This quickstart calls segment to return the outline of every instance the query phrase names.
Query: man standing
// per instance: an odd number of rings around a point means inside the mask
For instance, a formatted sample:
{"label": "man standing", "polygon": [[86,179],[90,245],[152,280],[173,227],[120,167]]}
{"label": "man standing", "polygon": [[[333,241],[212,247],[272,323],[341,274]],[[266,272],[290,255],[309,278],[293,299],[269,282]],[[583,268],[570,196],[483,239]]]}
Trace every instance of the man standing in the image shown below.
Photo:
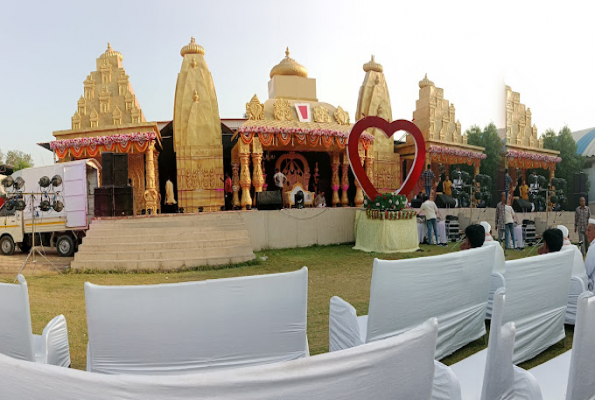
{"label": "man standing", "polygon": [[508,242],[509,244],[509,236],[512,240],[512,248],[515,249],[516,247],[516,242],[514,232],[514,224],[516,217],[515,213],[511,205],[512,201],[512,197],[510,197],[504,211],[505,213],[505,248],[508,249],[509,247]]}
{"label": "man standing", "polygon": [[419,214],[424,213],[426,217],[427,228],[428,234],[428,244],[432,245],[432,229],[434,234],[436,242],[436,245],[440,245],[438,237],[437,226],[437,218],[440,214],[438,209],[435,203],[427,196],[424,197],[424,202],[419,210]]}
{"label": "man standing", "polygon": [[273,177],[275,184],[277,190],[282,192],[285,184],[287,180],[286,176],[277,168],[276,167],[275,172],[274,177]]}
{"label": "man standing", "polygon": [[586,234],[588,222],[591,216],[589,207],[586,207],[585,202],[585,198],[581,197],[579,201],[580,206],[576,208],[575,213],[575,217],[574,230],[579,236],[579,242],[581,242],[581,250],[584,255],[587,244]]}
{"label": "man standing", "polygon": [[435,177],[434,173],[431,171],[431,167],[429,163],[427,166],[427,170],[423,173],[426,196],[429,197],[431,196],[431,191]]}
{"label": "man standing", "polygon": [[529,193],[529,188],[526,183],[526,180],[524,180],[523,179],[522,184],[519,189],[521,199],[528,201],[529,199],[528,195]]}
{"label": "man standing", "polygon": [[232,181],[230,177],[229,173],[225,173],[224,189],[225,203],[225,209],[227,210],[231,210],[232,208],[232,204],[233,188]]}
{"label": "man standing", "polygon": [[496,211],[495,224],[497,228],[498,232],[498,239],[500,242],[503,240],[505,231],[505,218],[506,196],[504,192],[501,195],[501,201],[497,204]]}
{"label": "man standing", "polygon": [[446,175],[445,180],[443,184],[443,188],[444,192],[445,195],[452,196],[452,183],[449,178],[449,175]]}
{"label": "man standing", "polygon": [[585,261],[585,265],[588,282],[588,290],[593,292],[593,287],[595,276],[595,219],[588,219],[588,226],[586,232],[586,236],[590,243],[587,253]]}

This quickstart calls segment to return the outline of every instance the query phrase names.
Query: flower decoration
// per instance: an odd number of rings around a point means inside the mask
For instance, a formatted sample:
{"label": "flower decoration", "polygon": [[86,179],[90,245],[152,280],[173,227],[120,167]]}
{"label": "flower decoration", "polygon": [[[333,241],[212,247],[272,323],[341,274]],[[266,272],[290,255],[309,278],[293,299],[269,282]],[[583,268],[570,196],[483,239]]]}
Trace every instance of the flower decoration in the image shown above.
{"label": "flower decoration", "polygon": [[405,196],[391,193],[386,193],[380,194],[373,201],[366,196],[364,199],[364,204],[366,208],[366,214],[369,219],[383,219],[392,220],[409,219],[413,218],[418,214],[412,209],[406,209],[407,200]]}

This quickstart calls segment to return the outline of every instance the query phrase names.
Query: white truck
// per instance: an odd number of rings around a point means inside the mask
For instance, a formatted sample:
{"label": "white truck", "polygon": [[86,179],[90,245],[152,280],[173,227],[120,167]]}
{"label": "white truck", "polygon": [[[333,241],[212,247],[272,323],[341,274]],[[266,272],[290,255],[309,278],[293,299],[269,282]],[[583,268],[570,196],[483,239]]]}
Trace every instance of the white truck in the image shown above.
{"label": "white truck", "polygon": [[[14,181],[20,176],[26,183],[19,190],[26,205],[25,210],[19,211],[8,206],[9,200],[5,201],[0,210],[0,252],[4,255],[12,255],[17,245],[23,252],[28,252],[33,244],[33,232],[35,232],[35,244],[50,247],[55,247],[60,256],[68,257],[72,256],[85,234],[94,213],[94,203],[93,196],[94,190],[99,184],[99,175],[100,165],[95,159],[87,159],[19,170],[11,175]],[[58,174],[62,179],[62,183],[58,187],[42,188],[39,179],[46,175],[49,179]],[[40,203],[44,200],[54,202],[59,199],[63,204],[63,209],[59,212],[52,208],[48,209]],[[14,192],[14,187],[4,188],[9,199]],[[47,195],[40,194],[30,195],[24,193],[41,193],[47,191]]]}

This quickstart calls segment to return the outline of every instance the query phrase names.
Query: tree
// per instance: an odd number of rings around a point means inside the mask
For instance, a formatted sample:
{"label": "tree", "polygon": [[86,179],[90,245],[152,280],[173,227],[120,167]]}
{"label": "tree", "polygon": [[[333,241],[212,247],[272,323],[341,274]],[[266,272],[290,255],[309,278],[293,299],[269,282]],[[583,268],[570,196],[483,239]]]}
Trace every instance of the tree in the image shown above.
{"label": "tree", "polygon": [[1,149],[0,151],[0,164],[4,163],[3,160],[4,160],[4,156],[5,156],[3,152],[2,151]]}
{"label": "tree", "polygon": [[31,155],[23,152],[19,150],[12,150],[7,152],[5,163],[13,166],[15,172],[16,171],[27,168],[33,167],[34,164]]}
{"label": "tree", "polygon": [[498,136],[498,131],[494,123],[491,123],[482,130],[476,125],[469,128],[466,132],[468,139],[468,144],[478,146],[485,147],[484,154],[486,154],[486,159],[481,161],[480,169],[480,173],[491,176],[493,180],[497,174],[498,170],[502,164],[503,148],[503,144],[502,139]]}
{"label": "tree", "polygon": [[[572,181],[573,173],[578,173],[582,171],[584,166],[584,157],[577,153],[577,146],[572,136],[569,128],[566,126],[561,129],[557,135],[553,130],[548,129],[543,136],[544,144],[544,148],[560,151],[559,157],[563,160],[556,166],[556,177],[565,179],[569,185]],[[566,190],[568,191],[569,187],[567,185]]]}

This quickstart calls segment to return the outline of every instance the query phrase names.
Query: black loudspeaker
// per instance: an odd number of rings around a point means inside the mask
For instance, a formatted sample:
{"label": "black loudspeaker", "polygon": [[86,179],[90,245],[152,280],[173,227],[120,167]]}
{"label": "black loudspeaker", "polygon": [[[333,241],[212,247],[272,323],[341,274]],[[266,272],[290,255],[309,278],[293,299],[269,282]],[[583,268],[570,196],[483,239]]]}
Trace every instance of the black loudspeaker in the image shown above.
{"label": "black loudspeaker", "polygon": [[568,191],[566,194],[567,199],[566,206],[566,210],[570,211],[574,211],[580,204],[580,198],[585,196],[586,204],[588,205],[587,179],[587,175],[583,173],[576,173],[571,176],[571,181],[568,187]]}
{"label": "black loudspeaker", "polygon": [[113,187],[114,193],[114,216],[133,216],[133,188],[129,186],[124,186],[122,187]]}
{"label": "black loudspeaker", "polygon": [[411,207],[414,208],[420,208],[423,202],[422,199],[415,199],[415,198],[411,200]]}
{"label": "black loudspeaker", "polygon": [[523,199],[514,199],[513,202],[512,206],[514,211],[519,212],[530,212],[532,208],[532,204],[528,201]]}
{"label": "black loudspeaker", "polygon": [[281,191],[268,191],[264,192],[256,192],[256,206],[258,210],[270,210],[281,209],[283,205],[282,196]]}
{"label": "black loudspeaker", "polygon": [[456,200],[451,196],[446,195],[442,194],[437,194],[435,202],[437,207],[440,208],[455,208],[456,204]]}
{"label": "black loudspeaker", "polygon": [[101,186],[106,187],[114,185],[114,153],[104,152],[106,153],[102,153],[101,158],[102,171],[101,172]]}
{"label": "black loudspeaker", "polygon": [[128,153],[114,153],[113,158],[114,156],[114,172],[113,170],[114,176],[113,181],[114,186],[127,186],[129,178],[128,171]]}
{"label": "black loudspeaker", "polygon": [[99,187],[94,189],[94,215],[97,217],[109,217],[113,216],[113,187]]}

